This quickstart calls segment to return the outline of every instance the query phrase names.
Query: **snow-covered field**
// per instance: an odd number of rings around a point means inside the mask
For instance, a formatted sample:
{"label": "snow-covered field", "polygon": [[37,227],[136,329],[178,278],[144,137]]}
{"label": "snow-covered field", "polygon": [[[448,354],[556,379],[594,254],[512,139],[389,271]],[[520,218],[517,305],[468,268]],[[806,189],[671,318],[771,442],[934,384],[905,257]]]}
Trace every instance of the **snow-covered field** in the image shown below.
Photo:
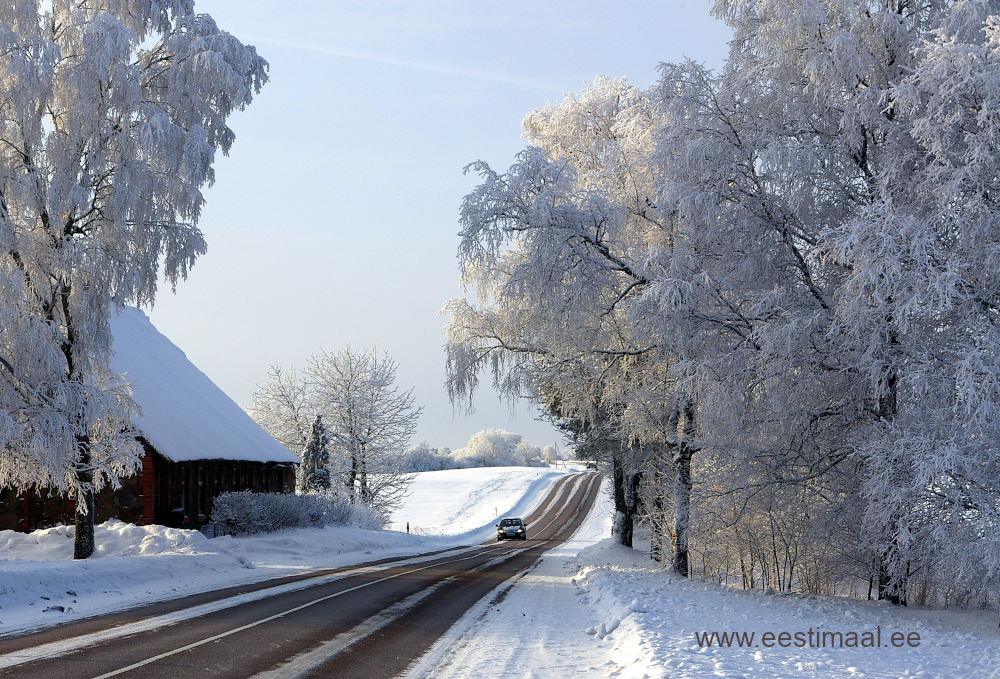
{"label": "snow-covered field", "polygon": [[[534,569],[509,582],[472,610],[411,670],[410,677],[449,679],[500,677],[616,677],[621,679],[711,677],[977,677],[1000,679],[1000,646],[996,614],[894,608],[885,604],[818,597],[740,592],[677,578],[652,565],[642,552],[617,546],[609,539],[611,500],[605,495],[572,540],[549,552]],[[49,625],[151,601],[325,567],[344,565],[488,539],[497,514],[527,514],[557,479],[571,469],[495,468],[431,472],[419,475],[407,504],[395,515],[393,527],[404,531],[369,532],[353,528],[297,530],[268,536],[208,539],[196,532],[109,522],[98,528],[99,554],[86,562],[71,561],[71,529],[57,528],[26,535],[0,531],[0,634]],[[755,634],[748,647],[699,644],[697,636],[707,632]],[[859,648],[817,647],[824,631],[829,639],[857,637]],[[881,640],[882,648],[860,647],[866,638]]]}

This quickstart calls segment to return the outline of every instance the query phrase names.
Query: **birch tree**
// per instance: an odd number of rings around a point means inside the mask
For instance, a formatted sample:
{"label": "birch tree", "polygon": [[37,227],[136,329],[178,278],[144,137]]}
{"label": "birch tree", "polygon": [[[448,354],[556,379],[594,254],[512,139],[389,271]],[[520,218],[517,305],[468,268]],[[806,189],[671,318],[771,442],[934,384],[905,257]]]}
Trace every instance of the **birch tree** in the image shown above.
{"label": "birch tree", "polygon": [[998,443],[996,369],[1000,353],[995,265],[998,244],[996,194],[998,125],[993,118],[1000,79],[1000,4],[988,1],[936,6],[937,22],[915,42],[912,70],[887,90],[892,114],[906,129],[895,141],[893,162],[882,166],[874,179],[878,199],[827,235],[831,254],[853,267],[839,301],[836,330],[856,368],[880,395],[880,418],[858,434],[856,447],[867,468],[863,489],[868,504],[864,524],[874,550],[886,560],[879,585],[905,601],[908,577],[916,572],[944,587],[960,586],[976,590],[1000,577],[1000,551],[992,539],[999,517],[996,447]]}
{"label": "birch tree", "polygon": [[251,412],[257,422],[302,459],[300,490],[312,490],[308,477],[312,473],[314,426],[320,421],[329,443],[330,490],[345,494],[353,503],[366,505],[385,516],[401,502],[413,476],[406,472],[408,461],[406,453],[422,409],[416,405],[412,390],[401,391],[396,384],[397,363],[385,354],[380,356],[375,350],[359,352],[348,347],[338,352],[321,351],[311,356],[301,374],[272,366],[270,380],[257,390]]}
{"label": "birch tree", "polygon": [[463,202],[461,255],[463,283],[476,289],[478,307],[460,297],[444,307],[452,315],[446,330],[450,395],[454,402],[471,396],[481,371],[491,371],[495,385],[509,398],[527,396],[541,400],[549,412],[572,423],[578,436],[618,441],[619,446],[595,446],[608,454],[616,489],[616,536],[630,546],[641,467],[631,449],[632,433],[601,434],[610,426],[620,426],[618,399],[632,365],[629,358],[655,351],[655,330],[649,323],[632,323],[630,306],[647,283],[642,262],[650,242],[660,237],[647,167],[656,113],[646,95],[624,81],[598,77],[591,89],[527,116],[523,127],[530,144],[506,173],[497,173],[482,162],[471,165],[483,181]]}
{"label": "birch tree", "polygon": [[93,506],[95,489],[137,469],[141,452],[129,424],[136,409],[122,380],[108,369],[111,340],[107,322],[113,306],[153,302],[160,272],[171,285],[183,278],[206,245],[197,224],[205,200],[200,189],[214,180],[212,165],[217,149],[227,153],[235,138],[225,119],[248,104],[266,80],[266,62],[252,49],[218,28],[210,16],[197,14],[190,0],[98,2],[16,0],[0,8],[0,220],[0,316],[0,483],[18,488],[47,488],[76,497],[77,518],[75,557],[84,559],[93,552]]}
{"label": "birch tree", "polygon": [[397,364],[387,355],[379,356],[376,350],[357,352],[348,347],[338,352],[321,352],[311,357],[306,377],[320,412],[326,413],[334,460],[339,458],[341,479],[352,501],[371,507],[382,513],[387,513],[396,507],[402,499],[412,477],[404,472],[405,452],[414,433],[422,408],[415,406],[412,389],[401,392],[396,384]]}
{"label": "birch tree", "polygon": [[[273,364],[269,369],[267,381],[257,386],[252,396],[252,404],[248,411],[252,418],[274,438],[291,452],[302,457],[303,452],[309,447],[312,435],[312,425],[317,415],[315,408],[309,401],[306,385],[300,378],[293,365],[286,369]],[[300,492],[306,492],[308,473],[304,458],[297,471],[296,486]]]}

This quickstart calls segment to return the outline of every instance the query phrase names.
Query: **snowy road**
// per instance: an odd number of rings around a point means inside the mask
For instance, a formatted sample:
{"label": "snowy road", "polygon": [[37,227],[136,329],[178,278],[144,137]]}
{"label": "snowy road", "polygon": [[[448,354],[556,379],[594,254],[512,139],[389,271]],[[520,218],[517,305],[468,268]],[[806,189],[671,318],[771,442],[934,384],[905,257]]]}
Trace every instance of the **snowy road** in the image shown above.
{"label": "snowy road", "polygon": [[546,502],[528,517],[531,538],[525,543],[488,544],[322,574],[242,593],[229,592],[216,600],[205,594],[196,602],[165,604],[153,616],[135,619],[142,609],[131,612],[129,622],[116,618],[98,619],[0,642],[0,676],[67,677],[207,677],[286,677],[305,676],[384,677],[398,675],[472,606],[511,577],[528,570],[543,552],[563,544],[583,522],[596,499],[600,480],[595,474],[568,476],[558,483]]}
{"label": "snowy road", "polygon": [[548,679],[578,677],[589,679],[611,679],[623,676],[623,670],[637,659],[630,653],[617,658],[612,641],[596,638],[585,631],[601,624],[600,613],[589,605],[577,580],[580,574],[579,553],[605,542],[610,530],[612,503],[605,478],[605,487],[587,518],[570,539],[549,550],[532,568],[504,584],[490,597],[484,598],[457,623],[416,663],[403,675],[403,679]]}

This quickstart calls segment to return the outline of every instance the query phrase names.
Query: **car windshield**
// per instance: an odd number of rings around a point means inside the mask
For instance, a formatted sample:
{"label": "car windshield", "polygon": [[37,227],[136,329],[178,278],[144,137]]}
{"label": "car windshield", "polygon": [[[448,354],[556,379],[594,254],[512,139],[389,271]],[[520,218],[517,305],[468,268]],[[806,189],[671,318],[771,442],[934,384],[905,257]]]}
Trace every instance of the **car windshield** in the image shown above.
{"label": "car windshield", "polygon": [[518,519],[503,519],[500,523],[500,527],[510,527],[517,526],[521,525],[521,521]]}

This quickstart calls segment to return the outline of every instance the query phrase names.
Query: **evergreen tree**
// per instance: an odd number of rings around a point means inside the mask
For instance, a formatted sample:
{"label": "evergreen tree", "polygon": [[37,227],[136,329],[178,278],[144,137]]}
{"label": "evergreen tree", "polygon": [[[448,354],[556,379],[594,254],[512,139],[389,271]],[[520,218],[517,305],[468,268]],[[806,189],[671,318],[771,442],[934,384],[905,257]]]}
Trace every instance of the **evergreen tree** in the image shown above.
{"label": "evergreen tree", "polygon": [[329,457],[328,445],[330,440],[325,426],[322,421],[322,413],[317,415],[312,427],[311,440],[301,455],[302,461],[300,469],[300,490],[304,492],[328,490],[331,486],[330,473],[328,469]]}

